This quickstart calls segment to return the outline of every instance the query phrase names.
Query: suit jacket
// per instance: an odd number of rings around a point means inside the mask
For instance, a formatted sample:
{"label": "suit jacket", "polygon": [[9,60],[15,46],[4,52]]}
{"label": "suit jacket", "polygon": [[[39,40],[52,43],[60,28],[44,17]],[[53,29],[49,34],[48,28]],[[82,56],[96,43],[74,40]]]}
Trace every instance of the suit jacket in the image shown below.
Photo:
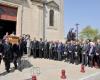
{"label": "suit jacket", "polygon": [[6,44],[5,42],[3,45],[4,49],[3,47],[3,54],[4,58],[11,59],[13,59],[12,46],[10,43]]}
{"label": "suit jacket", "polygon": [[95,53],[96,47],[94,46],[90,46],[89,54],[91,55],[95,55]]}
{"label": "suit jacket", "polygon": [[100,56],[100,44],[96,44],[96,54],[97,52]]}
{"label": "suit jacket", "polygon": [[37,41],[32,41],[31,44],[31,49],[36,49],[36,47]]}
{"label": "suit jacket", "polygon": [[58,44],[56,42],[54,45],[54,52],[58,52],[57,51]]}
{"label": "suit jacket", "polygon": [[44,42],[40,41],[39,44],[39,50],[43,50],[44,46]]}
{"label": "suit jacket", "polygon": [[62,52],[63,50],[63,45],[62,44],[58,44],[57,52]]}
{"label": "suit jacket", "polygon": [[23,39],[21,39],[20,48],[22,50],[26,50],[26,46],[27,42]]}
{"label": "suit jacket", "polygon": [[83,44],[82,51],[84,53],[88,55],[89,53],[90,48],[90,44]]}
{"label": "suit jacket", "polygon": [[20,50],[19,45],[14,44],[13,47],[13,54],[14,58],[17,57],[15,58],[21,57],[21,53]]}
{"label": "suit jacket", "polygon": [[71,44],[69,44],[67,45],[68,53],[74,53],[75,45]]}
{"label": "suit jacket", "polygon": [[49,49],[49,43],[48,42],[44,42],[44,51],[46,51],[46,53]]}
{"label": "suit jacket", "polygon": [[0,44],[0,53],[3,53],[3,44]]}
{"label": "suit jacket", "polygon": [[78,52],[76,53],[81,54],[81,46],[79,45],[75,45],[75,49],[74,52]]}

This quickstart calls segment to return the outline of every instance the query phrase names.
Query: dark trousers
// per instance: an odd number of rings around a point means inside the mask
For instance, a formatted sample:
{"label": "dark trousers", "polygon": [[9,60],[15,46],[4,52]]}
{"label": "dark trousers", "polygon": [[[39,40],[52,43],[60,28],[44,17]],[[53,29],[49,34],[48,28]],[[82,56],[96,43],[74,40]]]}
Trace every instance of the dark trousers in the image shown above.
{"label": "dark trousers", "polygon": [[4,58],[5,66],[6,71],[8,72],[10,68],[10,59],[6,58]]}
{"label": "dark trousers", "polygon": [[27,54],[27,47],[24,47],[24,54]]}
{"label": "dark trousers", "polygon": [[82,63],[82,53],[79,53],[79,63]]}
{"label": "dark trousers", "polygon": [[58,51],[58,60],[61,61],[62,59],[61,53],[62,52]]}
{"label": "dark trousers", "polygon": [[49,59],[52,59],[52,56],[53,52],[51,48],[49,51]]}
{"label": "dark trousers", "polygon": [[22,48],[21,47],[20,52],[20,53],[22,57],[24,53],[24,49]]}
{"label": "dark trousers", "polygon": [[96,55],[95,57],[95,61],[97,64],[99,68],[100,66],[100,55]]}
{"label": "dark trousers", "polygon": [[78,65],[79,63],[79,55],[75,55],[75,64]]}
{"label": "dark trousers", "polygon": [[54,50],[52,50],[52,59],[54,59],[55,55]]}
{"label": "dark trousers", "polygon": [[48,58],[48,51],[46,50],[44,50],[44,55],[43,56],[44,58]]}
{"label": "dark trousers", "polygon": [[33,57],[36,58],[37,57],[36,53],[36,49],[32,49]]}
{"label": "dark trousers", "polygon": [[88,56],[89,61],[88,64],[90,67],[93,67],[94,63],[93,64],[94,60],[94,56],[92,55],[90,56]]}
{"label": "dark trousers", "polygon": [[72,51],[70,54],[70,63],[74,63],[74,53]]}
{"label": "dark trousers", "polygon": [[88,63],[88,58],[87,54],[82,54],[82,64],[86,66]]}
{"label": "dark trousers", "polygon": [[57,51],[54,51],[54,59],[57,60],[58,56]]}
{"label": "dark trousers", "polygon": [[0,54],[0,63],[1,65],[2,56]]}
{"label": "dark trousers", "polygon": [[36,49],[36,56],[39,57],[39,49]]}
{"label": "dark trousers", "polygon": [[70,53],[69,52],[65,52],[66,54],[65,55],[66,57],[65,61],[69,62],[70,60]]}
{"label": "dark trousers", "polygon": [[15,68],[16,70],[17,68],[17,57],[15,57],[13,61]]}
{"label": "dark trousers", "polygon": [[42,58],[43,56],[43,52],[40,48],[39,50],[39,58]]}

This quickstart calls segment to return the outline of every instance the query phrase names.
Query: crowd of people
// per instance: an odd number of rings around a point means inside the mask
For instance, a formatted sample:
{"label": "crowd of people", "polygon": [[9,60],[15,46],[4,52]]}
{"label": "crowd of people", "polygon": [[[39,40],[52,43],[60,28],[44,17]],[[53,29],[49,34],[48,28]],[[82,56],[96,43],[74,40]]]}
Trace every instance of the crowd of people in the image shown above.
{"label": "crowd of people", "polygon": [[8,73],[10,68],[10,63],[13,62],[16,70],[18,66],[17,63],[18,63],[18,59],[21,60],[21,56],[22,58],[23,54],[27,54],[29,56],[33,56],[35,58],[42,58],[56,60],[60,61],[65,60],[65,61],[73,64],[75,63],[76,65],[81,64],[87,66],[92,67],[96,65],[99,67],[100,67],[100,40],[95,41],[95,42],[90,40],[76,41],[75,40],[67,41],[64,43],[63,43],[59,41],[46,41],[48,40],[43,41],[41,37],[40,40],[36,40],[36,38],[33,39],[35,40],[31,40],[29,35],[23,35],[20,39],[18,43],[12,45],[9,41],[7,35],[9,34],[6,34],[3,39],[3,40],[0,41],[0,63],[3,58],[5,64],[5,68]]}

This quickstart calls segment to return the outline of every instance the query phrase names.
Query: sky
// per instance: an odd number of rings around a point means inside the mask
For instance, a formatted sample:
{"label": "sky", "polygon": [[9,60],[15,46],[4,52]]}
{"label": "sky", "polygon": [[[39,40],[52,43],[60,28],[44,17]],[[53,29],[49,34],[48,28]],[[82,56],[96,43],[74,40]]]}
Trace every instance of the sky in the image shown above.
{"label": "sky", "polygon": [[79,31],[80,31],[85,27],[89,25],[93,27],[94,28],[96,28],[100,30],[100,0],[64,0],[64,26],[65,30],[64,28],[65,32],[65,36],[66,36],[68,31],[69,31],[70,28],[76,28],[75,25],[76,23],[80,24],[79,27]]}

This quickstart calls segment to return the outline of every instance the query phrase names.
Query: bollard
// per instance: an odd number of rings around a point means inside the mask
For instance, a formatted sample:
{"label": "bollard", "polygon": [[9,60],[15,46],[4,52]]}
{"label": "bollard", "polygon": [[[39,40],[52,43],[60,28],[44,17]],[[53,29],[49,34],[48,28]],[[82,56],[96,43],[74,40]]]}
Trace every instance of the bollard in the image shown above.
{"label": "bollard", "polygon": [[32,80],[37,80],[36,76],[34,74],[32,77]]}
{"label": "bollard", "polygon": [[61,70],[61,79],[64,80],[66,79],[66,72],[63,68],[63,70]]}
{"label": "bollard", "polygon": [[81,65],[81,68],[80,72],[85,73],[84,65]]}

